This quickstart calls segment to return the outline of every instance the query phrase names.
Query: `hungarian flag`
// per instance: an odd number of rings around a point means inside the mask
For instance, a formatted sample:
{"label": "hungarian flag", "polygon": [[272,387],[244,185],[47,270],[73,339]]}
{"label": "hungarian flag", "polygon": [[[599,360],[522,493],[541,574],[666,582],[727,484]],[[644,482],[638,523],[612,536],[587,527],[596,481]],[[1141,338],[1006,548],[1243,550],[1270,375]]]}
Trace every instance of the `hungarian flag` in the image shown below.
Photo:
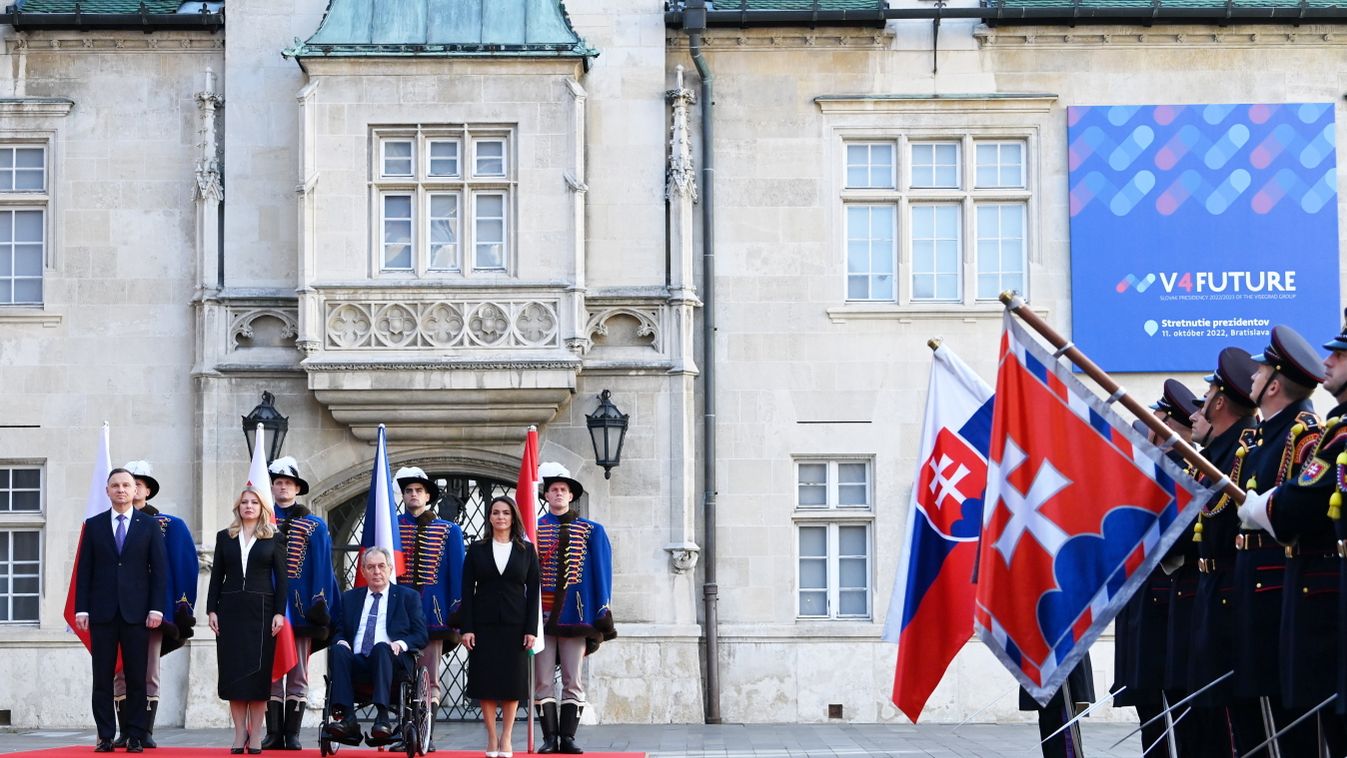
{"label": "hungarian flag", "polygon": [[1072,375],[1070,369],[1043,349],[1008,312],[1000,352],[976,590],[975,629],[980,637],[1038,703],[1046,704],[1102,631],[1152,571],[1213,492],[1192,479]]}
{"label": "hungarian flag", "polygon": [[[272,523],[276,525],[275,506],[271,491],[271,481],[264,450],[265,436],[264,427],[259,423],[255,436],[255,443],[246,486],[255,489],[271,513]],[[292,624],[289,613],[289,602],[284,610],[285,618],[283,627],[277,635],[270,680],[277,681],[293,668],[298,661],[298,657]],[[278,531],[277,538],[281,538]]]}
{"label": "hungarian flag", "polygon": [[[109,426],[105,422],[100,430],[98,451],[94,460],[83,521],[111,508],[107,493],[107,482],[111,469],[109,449]],[[75,616],[76,581],[78,571],[80,548],[84,535],[82,523],[79,543],[76,549],[74,563],[70,571],[70,578],[64,616],[70,630],[74,632],[87,649],[91,649],[91,639],[89,630],[79,630],[76,625]],[[117,666],[120,670],[120,650]]]}
{"label": "hungarian flag", "polygon": [[[359,554],[362,558],[365,550],[371,547],[383,547],[394,557],[391,569],[390,583],[396,583],[396,576],[406,574],[405,560],[401,540],[401,532],[397,522],[396,502],[397,498],[387,456],[385,426],[381,423],[378,428],[377,447],[371,475],[371,483],[368,495]],[[361,571],[356,570],[355,587],[365,586],[366,582]]]}
{"label": "hungarian flag", "polygon": [[[536,426],[530,426],[527,431],[525,444],[515,491],[527,540],[536,547],[537,501],[538,439]],[[538,627],[535,633],[535,640],[530,652],[536,654],[545,648],[540,596],[539,601]]]}
{"label": "hungarian flag", "polygon": [[952,660],[973,634],[974,587],[972,579],[981,524],[994,391],[950,350],[942,345],[934,351],[923,427],[901,561],[892,592],[883,638],[899,644],[891,701],[915,723]]}

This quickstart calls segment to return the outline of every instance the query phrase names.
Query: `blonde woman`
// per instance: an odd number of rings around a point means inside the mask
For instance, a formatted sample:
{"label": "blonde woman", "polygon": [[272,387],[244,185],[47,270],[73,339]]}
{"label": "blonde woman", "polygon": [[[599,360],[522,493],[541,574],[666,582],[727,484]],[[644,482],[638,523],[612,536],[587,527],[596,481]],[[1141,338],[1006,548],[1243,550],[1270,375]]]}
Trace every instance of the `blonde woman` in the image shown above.
{"label": "blonde woman", "polygon": [[232,524],[217,534],[207,602],[209,625],[217,636],[218,697],[229,701],[235,730],[230,753],[260,754],[266,702],[269,697],[276,634],[282,629],[287,576],[283,541],[276,539],[273,515],[260,491],[246,486],[234,503]]}

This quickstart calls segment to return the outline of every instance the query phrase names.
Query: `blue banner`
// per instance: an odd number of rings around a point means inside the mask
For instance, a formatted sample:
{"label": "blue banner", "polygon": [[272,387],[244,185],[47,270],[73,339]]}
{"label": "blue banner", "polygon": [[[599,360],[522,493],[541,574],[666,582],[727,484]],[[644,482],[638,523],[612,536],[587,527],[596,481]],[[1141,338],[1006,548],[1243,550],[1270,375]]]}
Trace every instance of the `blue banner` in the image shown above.
{"label": "blue banner", "polygon": [[1210,371],[1221,348],[1233,345],[1259,352],[1274,324],[1289,324],[1316,345],[1339,328],[1339,252],[1333,103],[1220,105],[1090,106],[1068,108],[1073,341],[1106,371]]}

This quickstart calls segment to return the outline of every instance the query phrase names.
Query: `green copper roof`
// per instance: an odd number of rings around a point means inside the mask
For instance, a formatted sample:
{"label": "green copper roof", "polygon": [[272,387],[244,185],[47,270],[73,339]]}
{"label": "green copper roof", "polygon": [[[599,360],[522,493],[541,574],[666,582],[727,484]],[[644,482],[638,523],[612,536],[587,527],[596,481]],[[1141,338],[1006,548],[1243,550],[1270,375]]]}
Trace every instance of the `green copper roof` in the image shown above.
{"label": "green copper roof", "polygon": [[1246,8],[1254,9],[1277,8],[1347,8],[1347,0],[1303,0],[1260,0],[1233,0],[1228,4],[1222,0],[1076,0],[983,0],[984,7],[1027,8],[1118,8],[1223,9],[1228,7],[1237,9]]}
{"label": "green copper roof", "polygon": [[[135,14],[141,12],[142,0],[20,0],[18,6],[19,12],[32,13],[74,13],[78,4],[80,13],[101,14]],[[184,5],[189,6],[186,10],[199,10],[200,3],[191,3],[184,0],[143,0],[146,14],[176,14]]]}
{"label": "green copper roof", "polygon": [[317,33],[285,53],[296,58],[329,57],[473,57],[492,56],[515,57],[591,57],[598,54],[574,32],[561,0],[331,0]]}
{"label": "green copper roof", "polygon": [[746,10],[751,11],[804,11],[873,10],[887,8],[886,0],[719,0],[713,3],[708,3],[709,9],[720,11]]}

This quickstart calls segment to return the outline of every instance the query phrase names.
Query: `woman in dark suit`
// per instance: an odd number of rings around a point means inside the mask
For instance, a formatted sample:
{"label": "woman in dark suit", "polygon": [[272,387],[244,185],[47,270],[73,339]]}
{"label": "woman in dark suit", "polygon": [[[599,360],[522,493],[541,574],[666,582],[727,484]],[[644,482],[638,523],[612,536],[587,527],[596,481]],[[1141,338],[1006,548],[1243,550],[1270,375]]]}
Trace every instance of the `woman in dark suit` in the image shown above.
{"label": "woman in dark suit", "polygon": [[276,634],[282,629],[287,576],[283,541],[277,539],[272,513],[259,489],[245,487],[233,506],[234,521],[217,535],[207,603],[209,625],[217,636],[218,696],[229,701],[235,731],[231,753],[260,754],[266,702],[269,697]]}
{"label": "woman in dark suit", "polygon": [[[512,758],[511,731],[519,701],[528,695],[528,669],[527,652],[533,645],[539,620],[540,596],[540,570],[536,550],[526,541],[522,518],[513,499],[507,496],[498,496],[490,502],[488,518],[491,529],[491,539],[476,542],[468,548],[464,564],[461,615],[461,642],[469,652],[467,697],[480,699],[486,729],[488,758]],[[497,705],[501,706],[502,728],[498,738],[494,714]]]}

